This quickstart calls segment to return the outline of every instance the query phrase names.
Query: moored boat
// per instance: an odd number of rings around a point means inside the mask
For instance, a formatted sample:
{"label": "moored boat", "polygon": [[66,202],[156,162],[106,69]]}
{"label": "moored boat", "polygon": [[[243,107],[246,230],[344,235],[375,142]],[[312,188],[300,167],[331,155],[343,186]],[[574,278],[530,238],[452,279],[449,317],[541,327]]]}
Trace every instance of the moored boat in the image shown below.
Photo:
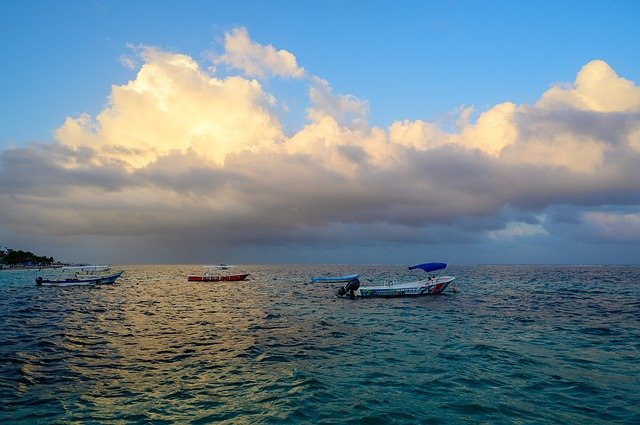
{"label": "moored boat", "polygon": [[59,273],[55,276],[44,277],[40,276],[35,279],[38,286],[84,286],[89,285],[112,284],[122,275],[123,271],[111,271],[111,266],[107,265],[100,265],[98,266],[81,266],[63,267],[59,269]]}
{"label": "moored boat", "polygon": [[341,276],[317,277],[311,277],[310,282],[313,283],[344,283],[349,282],[354,279],[356,279],[360,276],[357,274],[352,274],[348,275]]}
{"label": "moored boat", "polygon": [[[357,297],[367,298],[376,297],[396,297],[411,296],[432,295],[441,294],[456,277],[451,276],[431,276],[428,278],[410,282],[402,283],[394,283],[371,286],[361,286],[357,277],[338,289],[338,296],[354,298]],[[424,263],[415,266],[409,267],[409,270],[420,269],[428,273],[431,272],[444,269],[448,266],[444,263]]]}
{"label": "moored boat", "polygon": [[197,275],[188,275],[187,279],[188,281],[205,282],[232,281],[242,281],[248,278],[251,275],[248,273],[232,274],[227,271],[231,269],[235,266],[221,264],[219,265],[213,265],[203,266],[204,270],[203,274]]}

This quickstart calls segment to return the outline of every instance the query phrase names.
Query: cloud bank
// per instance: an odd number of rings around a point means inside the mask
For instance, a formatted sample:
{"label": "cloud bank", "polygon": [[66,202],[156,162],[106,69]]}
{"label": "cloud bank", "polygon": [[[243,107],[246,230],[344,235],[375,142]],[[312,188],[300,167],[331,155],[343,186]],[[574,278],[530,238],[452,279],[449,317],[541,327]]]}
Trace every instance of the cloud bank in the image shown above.
{"label": "cloud bank", "polygon": [[[640,86],[617,75],[608,64],[597,59],[584,65],[572,83],[554,84],[532,105],[505,102],[480,113],[476,121],[470,121],[471,108],[459,111],[458,128],[448,131],[432,122],[399,120],[382,129],[368,123],[369,103],[353,96],[334,93],[330,83],[300,68],[293,53],[252,42],[246,29],[240,27],[226,34],[223,54],[209,58],[213,65],[240,72],[223,78],[188,56],[149,47],[139,49],[141,64],[134,80],[112,87],[107,106],[95,117],[86,114],[67,118],[55,132],[55,142],[5,150],[0,153],[0,225],[3,231],[51,238],[96,235],[129,237],[155,235],[173,245],[218,243],[239,246],[357,246],[388,243],[421,244],[452,242],[476,243],[488,241],[554,237],[616,243],[640,242]],[[303,79],[309,87],[305,122],[292,134],[286,135],[278,116],[280,101],[263,86],[263,78]]]}

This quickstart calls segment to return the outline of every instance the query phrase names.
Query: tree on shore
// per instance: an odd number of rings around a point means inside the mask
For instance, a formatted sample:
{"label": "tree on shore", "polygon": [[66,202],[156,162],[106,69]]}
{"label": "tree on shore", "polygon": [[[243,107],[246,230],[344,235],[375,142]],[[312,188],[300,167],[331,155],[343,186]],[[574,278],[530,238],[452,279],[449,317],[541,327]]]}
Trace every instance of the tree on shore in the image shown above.
{"label": "tree on shore", "polygon": [[1,262],[8,265],[25,265],[29,264],[36,265],[51,265],[54,261],[53,257],[38,256],[28,251],[16,250],[18,251],[10,250],[1,258]]}

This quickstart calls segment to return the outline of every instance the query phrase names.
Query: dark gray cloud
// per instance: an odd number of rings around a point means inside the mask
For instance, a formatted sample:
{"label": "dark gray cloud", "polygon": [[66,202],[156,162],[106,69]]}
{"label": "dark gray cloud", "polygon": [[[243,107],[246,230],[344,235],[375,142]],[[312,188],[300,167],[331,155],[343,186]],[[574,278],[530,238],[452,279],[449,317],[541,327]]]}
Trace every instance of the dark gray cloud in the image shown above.
{"label": "dark gray cloud", "polygon": [[630,205],[638,202],[638,184],[624,180],[628,173],[602,178],[578,175],[566,169],[504,163],[478,151],[447,146],[422,152],[407,149],[399,167],[379,169],[363,163],[351,179],[327,169],[309,156],[246,152],[230,157],[224,168],[207,165],[195,152],[173,152],[142,168],[130,171],[118,167],[101,165],[66,168],[59,164],[60,160],[90,164],[94,157],[90,152],[77,152],[62,146],[33,146],[4,152],[1,157],[2,195],[4,207],[0,213],[4,226],[38,232],[65,235],[83,234],[138,235],[166,233],[177,239],[188,233],[190,243],[212,239],[243,244],[326,244],[387,242],[404,243],[478,242],[484,240],[483,232],[503,229],[509,221],[543,226],[540,215],[548,215],[551,222],[580,224],[579,214],[586,207],[600,207],[605,204]]}

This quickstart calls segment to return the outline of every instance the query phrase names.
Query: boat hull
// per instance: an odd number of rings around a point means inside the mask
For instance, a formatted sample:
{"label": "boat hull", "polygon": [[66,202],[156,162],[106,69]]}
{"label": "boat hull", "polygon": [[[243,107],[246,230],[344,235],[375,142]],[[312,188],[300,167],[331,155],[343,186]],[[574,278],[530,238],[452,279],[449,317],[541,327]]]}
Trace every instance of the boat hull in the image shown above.
{"label": "boat hull", "polygon": [[354,292],[355,297],[368,298],[381,298],[404,297],[431,295],[436,295],[442,293],[446,288],[455,278],[451,276],[441,276],[434,280],[429,279],[420,281],[394,285],[382,286],[361,287]]}
{"label": "boat hull", "polygon": [[188,281],[205,282],[231,281],[243,281],[249,276],[248,272],[247,274],[230,275],[216,276],[208,276],[188,275]]}
{"label": "boat hull", "polygon": [[37,286],[85,286],[90,285],[113,284],[119,278],[123,271],[118,272],[105,275],[82,278],[51,279],[36,280]]}

